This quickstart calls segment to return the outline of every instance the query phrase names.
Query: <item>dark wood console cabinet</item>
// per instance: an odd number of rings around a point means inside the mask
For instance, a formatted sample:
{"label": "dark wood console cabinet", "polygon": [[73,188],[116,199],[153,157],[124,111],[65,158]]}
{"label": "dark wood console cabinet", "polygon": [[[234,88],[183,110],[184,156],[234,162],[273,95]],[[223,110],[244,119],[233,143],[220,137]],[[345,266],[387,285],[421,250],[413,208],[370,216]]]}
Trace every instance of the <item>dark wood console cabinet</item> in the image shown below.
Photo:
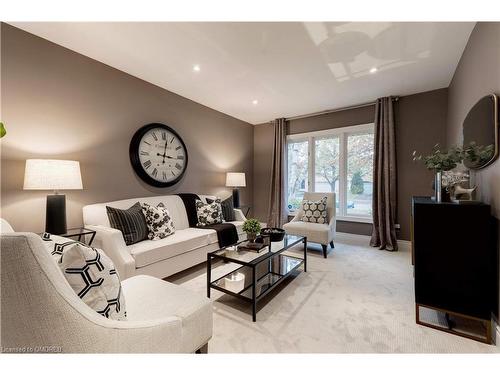
{"label": "dark wood console cabinet", "polygon": [[[490,206],[481,203],[473,204],[437,203],[427,197],[413,197],[412,204],[412,260],[414,264],[416,315],[417,323],[485,342],[491,343],[491,315],[496,309],[498,277],[498,264]],[[452,315],[481,322],[484,327],[484,336],[471,335],[463,332],[454,332],[451,323],[445,328],[423,322],[419,317],[421,307],[433,309],[445,315],[447,320]]]}

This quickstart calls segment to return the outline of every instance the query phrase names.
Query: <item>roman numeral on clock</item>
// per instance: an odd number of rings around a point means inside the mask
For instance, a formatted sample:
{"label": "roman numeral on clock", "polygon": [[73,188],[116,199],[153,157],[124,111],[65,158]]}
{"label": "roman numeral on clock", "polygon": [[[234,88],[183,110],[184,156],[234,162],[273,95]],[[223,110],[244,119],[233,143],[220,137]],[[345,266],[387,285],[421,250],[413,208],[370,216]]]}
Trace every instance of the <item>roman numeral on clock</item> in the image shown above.
{"label": "roman numeral on clock", "polygon": [[177,158],[179,160],[184,160],[184,156],[182,155],[178,155]]}
{"label": "roman numeral on clock", "polygon": [[156,142],[157,140],[158,142],[158,138],[155,132],[152,132],[152,136]]}
{"label": "roman numeral on clock", "polygon": [[148,160],[144,162],[143,165],[145,169],[148,169],[151,165],[151,163],[152,165],[151,160]]}
{"label": "roman numeral on clock", "polygon": [[143,151],[141,149],[140,154],[140,155],[147,156],[149,156],[149,152]]}
{"label": "roman numeral on clock", "polygon": [[167,179],[166,172],[164,171],[162,171],[162,176],[163,180],[166,180]]}
{"label": "roman numeral on clock", "polygon": [[175,150],[179,150],[183,147],[179,146],[175,148]]}
{"label": "roman numeral on clock", "polygon": [[162,140],[164,140],[165,142],[166,138],[166,133],[164,132],[162,132]]}
{"label": "roman numeral on clock", "polygon": [[152,172],[152,175],[155,177],[157,177],[158,171],[155,167]]}
{"label": "roman numeral on clock", "polygon": [[176,169],[181,170],[182,168],[182,166],[178,163],[176,163],[175,168],[178,168]]}

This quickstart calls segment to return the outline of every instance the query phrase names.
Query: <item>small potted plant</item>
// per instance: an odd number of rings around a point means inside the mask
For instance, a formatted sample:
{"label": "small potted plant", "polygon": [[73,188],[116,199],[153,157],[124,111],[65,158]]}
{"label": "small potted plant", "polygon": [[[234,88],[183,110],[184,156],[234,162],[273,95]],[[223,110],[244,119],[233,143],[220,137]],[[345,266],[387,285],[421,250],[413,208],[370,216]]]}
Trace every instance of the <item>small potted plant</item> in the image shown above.
{"label": "small potted plant", "polygon": [[243,225],[243,231],[247,233],[247,239],[252,242],[256,240],[257,234],[259,234],[261,230],[261,226],[259,221],[256,219],[251,218],[246,220]]}
{"label": "small potted plant", "polygon": [[453,147],[446,151],[441,150],[439,144],[436,144],[433,148],[433,150],[431,154],[427,156],[417,155],[416,151],[413,152],[413,161],[422,161],[429,170],[433,170],[435,174],[435,182],[434,186],[435,190],[435,199],[438,203],[442,201],[442,173],[453,169],[464,160],[464,152],[462,148],[458,147]]}

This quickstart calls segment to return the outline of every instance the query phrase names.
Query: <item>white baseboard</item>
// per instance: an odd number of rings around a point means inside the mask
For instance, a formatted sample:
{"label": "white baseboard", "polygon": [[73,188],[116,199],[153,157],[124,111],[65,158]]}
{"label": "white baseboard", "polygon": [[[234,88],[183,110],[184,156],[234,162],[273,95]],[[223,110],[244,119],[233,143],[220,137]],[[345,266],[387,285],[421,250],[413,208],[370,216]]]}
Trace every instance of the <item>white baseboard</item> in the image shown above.
{"label": "white baseboard", "polygon": [[[370,240],[370,236],[366,235],[355,234],[344,232],[336,232],[336,236],[337,240],[366,240],[368,244]],[[399,251],[411,251],[411,241],[403,240],[398,240],[398,247]]]}

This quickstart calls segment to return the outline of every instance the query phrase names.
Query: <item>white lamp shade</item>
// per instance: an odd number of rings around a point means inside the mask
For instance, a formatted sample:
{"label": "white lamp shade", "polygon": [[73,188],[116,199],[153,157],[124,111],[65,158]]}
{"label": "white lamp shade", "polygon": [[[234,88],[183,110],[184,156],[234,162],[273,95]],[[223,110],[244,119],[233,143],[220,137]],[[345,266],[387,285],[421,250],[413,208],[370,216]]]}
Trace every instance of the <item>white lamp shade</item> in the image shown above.
{"label": "white lamp shade", "polygon": [[28,159],[26,162],[24,182],[24,190],[74,190],[83,189],[80,169],[80,165],[78,161],[62,160]]}
{"label": "white lamp shade", "polygon": [[226,186],[229,187],[244,187],[246,186],[245,173],[234,173],[228,172],[226,175]]}

